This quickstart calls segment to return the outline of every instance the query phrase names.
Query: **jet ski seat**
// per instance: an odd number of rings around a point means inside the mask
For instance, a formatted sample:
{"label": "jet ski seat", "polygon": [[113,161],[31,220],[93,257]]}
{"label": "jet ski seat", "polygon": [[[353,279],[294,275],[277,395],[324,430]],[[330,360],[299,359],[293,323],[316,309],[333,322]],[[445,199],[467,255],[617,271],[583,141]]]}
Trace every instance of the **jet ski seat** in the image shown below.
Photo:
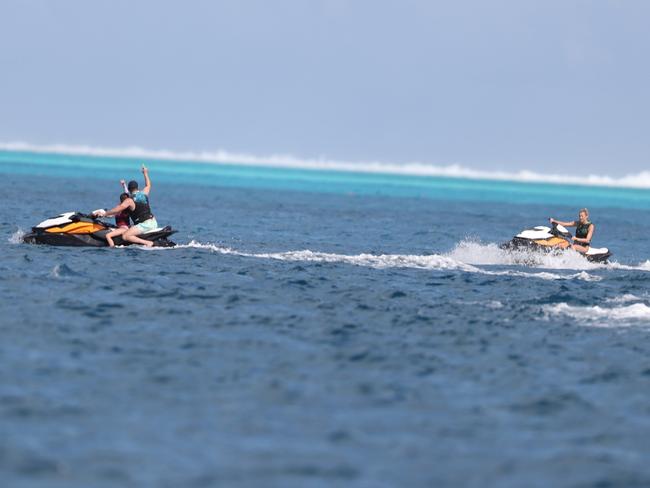
{"label": "jet ski seat", "polygon": [[170,226],[166,226],[162,228],[159,227],[142,234],[143,235],[160,232],[164,232],[171,231],[171,227]]}

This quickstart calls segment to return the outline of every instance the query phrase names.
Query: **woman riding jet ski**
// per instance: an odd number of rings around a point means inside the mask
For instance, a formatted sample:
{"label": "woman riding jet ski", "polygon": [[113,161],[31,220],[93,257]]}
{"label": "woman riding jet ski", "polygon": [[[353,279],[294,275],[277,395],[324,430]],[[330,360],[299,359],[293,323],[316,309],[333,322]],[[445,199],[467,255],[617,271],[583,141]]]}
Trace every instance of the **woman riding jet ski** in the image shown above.
{"label": "woman riding jet ski", "polygon": [[[525,230],[518,234],[510,241],[502,245],[503,249],[513,250],[526,249],[546,251],[565,250],[570,248],[578,252],[588,260],[594,262],[606,262],[611,255],[607,248],[595,248],[590,245],[596,227],[588,220],[589,214],[587,209],[581,209],[579,213],[579,220],[571,222],[558,221],[552,218],[548,219],[554,227],[540,226]],[[576,236],[572,237],[565,226],[576,226]]]}
{"label": "woman riding jet ski", "polygon": [[595,228],[594,224],[589,221],[589,214],[588,209],[584,208],[579,211],[579,221],[564,222],[549,218],[550,224],[561,225],[567,227],[576,227],[575,236],[570,239],[575,243],[571,247],[575,250],[583,254],[588,252]]}

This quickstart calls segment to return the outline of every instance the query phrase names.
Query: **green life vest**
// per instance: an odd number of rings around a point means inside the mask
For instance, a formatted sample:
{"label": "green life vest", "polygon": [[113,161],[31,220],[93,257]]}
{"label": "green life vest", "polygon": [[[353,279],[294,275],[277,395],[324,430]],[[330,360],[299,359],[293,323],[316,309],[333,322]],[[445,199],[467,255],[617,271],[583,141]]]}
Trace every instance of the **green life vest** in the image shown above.
{"label": "green life vest", "polygon": [[577,223],[576,221],[576,229],[575,236],[578,238],[586,239],[588,235],[589,229],[589,227],[593,224],[589,221],[587,221],[587,222],[583,224],[578,221]]}

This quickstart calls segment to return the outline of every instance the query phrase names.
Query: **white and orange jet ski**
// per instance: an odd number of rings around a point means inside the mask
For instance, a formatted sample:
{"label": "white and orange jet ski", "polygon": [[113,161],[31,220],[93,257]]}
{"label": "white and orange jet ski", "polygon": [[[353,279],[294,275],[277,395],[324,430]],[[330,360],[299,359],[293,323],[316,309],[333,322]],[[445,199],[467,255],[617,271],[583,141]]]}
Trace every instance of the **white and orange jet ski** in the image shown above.
{"label": "white and orange jet ski", "polygon": [[[571,233],[562,225],[554,224],[552,228],[547,226],[539,226],[524,230],[518,234],[509,241],[501,245],[501,249],[514,250],[518,250],[527,249],[535,251],[558,252],[568,251],[575,252],[571,250]],[[612,254],[607,248],[598,248],[589,246],[587,253],[581,255],[592,262],[606,263]]]}
{"label": "white and orange jet ski", "polygon": [[[90,215],[74,212],[68,212],[46,220],[31,229],[33,231],[23,236],[23,242],[31,244],[40,244],[56,246],[68,246],[101,247],[109,246],[105,236],[116,227]],[[156,229],[139,235],[142,239],[152,241],[156,247],[172,247],[176,244],[167,238],[177,231],[168,226],[163,228]],[[122,246],[132,244],[122,240],[121,235],[113,238],[115,245]]]}

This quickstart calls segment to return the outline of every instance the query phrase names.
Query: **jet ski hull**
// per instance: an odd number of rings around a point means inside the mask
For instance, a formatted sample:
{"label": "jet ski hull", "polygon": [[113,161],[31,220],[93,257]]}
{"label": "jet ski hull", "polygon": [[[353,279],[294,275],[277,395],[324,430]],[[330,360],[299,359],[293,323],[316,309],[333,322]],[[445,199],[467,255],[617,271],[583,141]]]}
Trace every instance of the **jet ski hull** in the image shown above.
{"label": "jet ski hull", "polygon": [[[570,249],[570,244],[565,240],[557,237],[553,237],[548,239],[534,240],[518,237],[514,237],[511,241],[504,243],[500,247],[506,250],[529,250],[535,252],[562,252]],[[605,252],[594,254],[588,254],[578,253],[590,262],[607,263],[612,254],[607,249]]]}
{"label": "jet ski hull", "polygon": [[[31,229],[33,231],[23,236],[23,242],[31,244],[72,247],[108,247],[106,235],[115,228],[104,222],[85,215],[71,212],[48,220]],[[141,234],[139,237],[153,242],[155,247],[172,247],[176,245],[168,238],[177,231],[168,226],[161,229],[157,229],[151,232]],[[123,240],[120,235],[112,239],[117,246],[127,246],[133,244]]]}
{"label": "jet ski hull", "polygon": [[[91,234],[72,235],[63,233],[48,233],[40,231],[28,233],[23,238],[23,242],[30,244],[70,247],[107,247],[108,243],[104,236],[110,231],[106,230]],[[167,227],[159,232],[139,235],[142,239],[153,241],[155,247],[174,247],[175,243],[167,238],[175,233],[171,228]],[[112,239],[116,246],[127,246],[134,243],[123,240],[120,235]]]}

